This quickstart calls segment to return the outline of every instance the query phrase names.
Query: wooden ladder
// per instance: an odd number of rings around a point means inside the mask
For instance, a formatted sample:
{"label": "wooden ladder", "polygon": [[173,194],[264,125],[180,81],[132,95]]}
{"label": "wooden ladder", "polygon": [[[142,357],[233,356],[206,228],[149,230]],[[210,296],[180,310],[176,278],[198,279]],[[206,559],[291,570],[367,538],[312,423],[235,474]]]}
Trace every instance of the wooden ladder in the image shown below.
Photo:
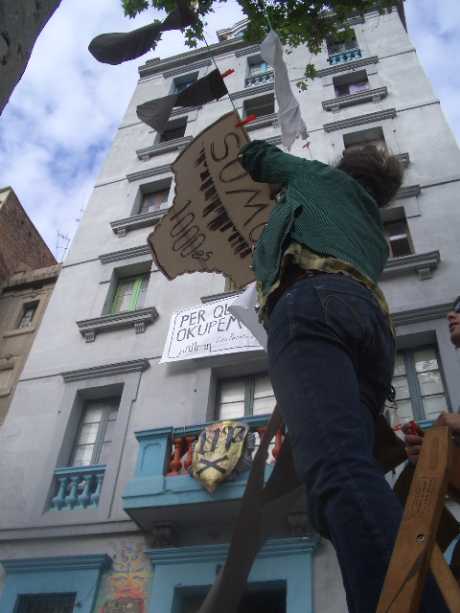
{"label": "wooden ladder", "polygon": [[451,434],[447,427],[434,427],[426,432],[395,545],[379,601],[376,613],[418,613],[426,574],[429,567],[436,580],[447,606],[452,613],[460,613],[460,587],[445,560],[439,547],[436,543],[436,537],[445,496],[449,484],[460,491],[460,448],[454,446]]}

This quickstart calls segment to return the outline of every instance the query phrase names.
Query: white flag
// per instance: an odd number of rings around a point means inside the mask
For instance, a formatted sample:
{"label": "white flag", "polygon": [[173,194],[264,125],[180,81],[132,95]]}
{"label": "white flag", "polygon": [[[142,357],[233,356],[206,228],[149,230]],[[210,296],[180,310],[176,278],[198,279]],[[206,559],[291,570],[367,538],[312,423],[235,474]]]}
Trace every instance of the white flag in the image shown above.
{"label": "white flag", "polygon": [[233,302],[228,308],[229,312],[241,322],[253,335],[266,351],[267,348],[267,334],[264,327],[259,322],[256,309],[257,305],[257,300],[256,283],[254,282],[248,286],[244,292],[236,297]]}
{"label": "white flag", "polygon": [[301,116],[299,105],[292,91],[286,65],[283,59],[283,52],[281,42],[276,32],[271,30],[261,44],[260,50],[262,58],[274,69],[275,83],[275,93],[279,108],[278,113],[279,120],[282,136],[282,144],[289,150],[297,137],[300,136],[306,140],[308,136],[307,127]]}

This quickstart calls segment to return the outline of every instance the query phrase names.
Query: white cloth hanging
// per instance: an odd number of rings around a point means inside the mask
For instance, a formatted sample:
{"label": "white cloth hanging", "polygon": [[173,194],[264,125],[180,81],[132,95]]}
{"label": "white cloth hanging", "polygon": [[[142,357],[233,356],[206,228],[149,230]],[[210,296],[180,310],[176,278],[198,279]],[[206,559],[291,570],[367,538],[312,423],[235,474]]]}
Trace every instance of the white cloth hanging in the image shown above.
{"label": "white cloth hanging", "polygon": [[237,296],[228,308],[231,314],[235,316],[253,335],[261,345],[266,352],[267,348],[267,335],[266,331],[258,319],[257,310],[257,298],[256,283],[254,282],[247,287],[243,293]]}
{"label": "white cloth hanging", "polygon": [[282,143],[288,151],[298,136],[307,139],[308,135],[307,127],[301,115],[298,102],[292,91],[286,64],[283,59],[283,51],[281,42],[275,31],[271,30],[261,44],[260,48],[262,58],[274,69],[275,95],[279,106],[278,115],[282,138]]}

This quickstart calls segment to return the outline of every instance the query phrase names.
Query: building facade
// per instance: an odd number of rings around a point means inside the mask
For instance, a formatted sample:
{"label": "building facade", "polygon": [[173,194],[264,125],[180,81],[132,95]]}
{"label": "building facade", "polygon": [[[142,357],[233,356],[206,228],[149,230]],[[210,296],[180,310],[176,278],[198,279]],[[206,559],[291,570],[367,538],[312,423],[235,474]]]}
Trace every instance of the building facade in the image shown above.
{"label": "building facade", "polygon": [[[145,239],[173,201],[174,183],[170,166],[180,150],[205,128],[233,107],[227,97],[198,109],[176,110],[161,138],[136,118],[136,105],[179,89],[214,68],[207,50],[199,49],[170,58],[149,60],[139,68],[140,79],[93,192],[15,392],[10,412],[0,434],[0,459],[5,477],[0,486],[0,557],[3,567],[0,607],[1,612],[52,611],[163,613],[194,613],[224,560],[246,474],[208,494],[187,472],[191,445],[207,422],[224,418],[242,418],[256,431],[262,430],[274,403],[263,350],[160,364],[172,312],[213,301],[224,306],[229,287],[219,274],[187,274],[169,283],[154,266]],[[459,362],[450,343],[445,315],[458,290],[460,243],[457,237],[460,153],[396,10],[385,15],[374,13],[352,20],[356,40],[343,45],[329,42],[315,59],[319,76],[298,99],[311,136],[309,150],[298,141],[291,152],[333,164],[344,148],[373,142],[398,154],[406,167],[405,184],[383,216],[392,256],[381,279],[397,329],[398,355],[395,379],[401,418],[432,419],[447,406],[455,410],[460,404]],[[331,546],[311,531],[301,500],[295,499],[290,513],[277,525],[256,560],[241,611],[256,613],[342,613],[347,611],[336,558]],[[248,45],[238,36],[242,23],[221,33],[221,41],[210,48],[221,71],[236,69],[226,82],[232,99],[241,114],[256,114],[258,119],[247,126],[251,137],[280,144],[271,72],[261,59],[258,45]],[[299,80],[310,57],[303,47],[286,56],[292,81]]]}
{"label": "building facade", "polygon": [[0,190],[0,426],[5,417],[17,382],[27,357],[51,293],[54,287],[60,268],[48,247],[28,217],[11,187]]}

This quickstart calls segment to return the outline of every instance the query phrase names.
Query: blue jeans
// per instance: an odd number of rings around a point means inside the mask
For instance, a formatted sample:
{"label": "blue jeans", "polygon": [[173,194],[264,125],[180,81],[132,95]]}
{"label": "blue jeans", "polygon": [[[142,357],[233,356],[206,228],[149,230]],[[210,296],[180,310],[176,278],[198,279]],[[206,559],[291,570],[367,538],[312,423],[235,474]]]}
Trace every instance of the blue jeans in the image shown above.
{"label": "blue jeans", "polygon": [[[268,351],[270,375],[280,410],[285,420],[292,444],[296,471],[306,487],[308,512],[314,527],[324,536],[331,540],[336,550],[351,613],[374,613],[376,608],[402,515],[402,506],[383,476],[383,471],[373,457],[374,419],[382,409],[392,378],[395,348],[394,340],[385,318],[371,292],[352,279],[344,276],[324,274],[300,280],[285,291],[271,313],[268,328]],[[420,611],[442,613],[447,610],[432,579],[424,594],[424,603]]]}

